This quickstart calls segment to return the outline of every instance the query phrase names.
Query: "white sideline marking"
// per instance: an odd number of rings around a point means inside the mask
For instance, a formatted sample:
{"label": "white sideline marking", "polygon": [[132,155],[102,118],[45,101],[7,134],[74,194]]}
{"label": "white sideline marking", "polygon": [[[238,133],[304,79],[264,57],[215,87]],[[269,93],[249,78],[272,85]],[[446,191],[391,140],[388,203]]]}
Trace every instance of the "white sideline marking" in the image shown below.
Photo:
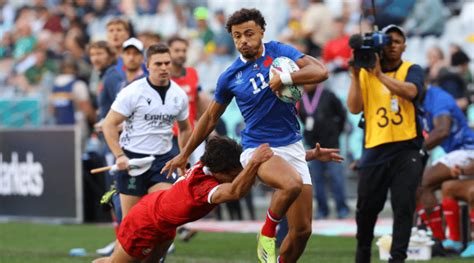
{"label": "white sideline marking", "polygon": [[[263,224],[263,221],[226,221],[204,220],[201,220],[187,224],[187,227],[193,228],[205,232],[223,232],[246,233],[258,233]],[[354,219],[345,219],[339,220],[331,219],[329,220],[313,220],[312,225],[312,233],[317,235],[336,236],[355,236],[357,227]],[[389,218],[378,219],[374,233],[377,237],[386,234],[391,234],[393,220]]]}

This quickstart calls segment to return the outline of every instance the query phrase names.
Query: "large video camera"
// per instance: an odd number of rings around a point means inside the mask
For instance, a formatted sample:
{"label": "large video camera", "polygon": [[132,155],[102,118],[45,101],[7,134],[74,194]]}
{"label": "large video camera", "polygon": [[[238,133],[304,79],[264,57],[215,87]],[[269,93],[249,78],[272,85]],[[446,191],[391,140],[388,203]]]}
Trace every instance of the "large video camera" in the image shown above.
{"label": "large video camera", "polygon": [[349,45],[354,51],[354,60],[351,65],[357,68],[371,68],[375,67],[376,58],[375,54],[378,53],[380,57],[382,49],[386,45],[390,45],[392,40],[390,36],[378,31],[362,34],[355,34],[350,37],[349,41]]}

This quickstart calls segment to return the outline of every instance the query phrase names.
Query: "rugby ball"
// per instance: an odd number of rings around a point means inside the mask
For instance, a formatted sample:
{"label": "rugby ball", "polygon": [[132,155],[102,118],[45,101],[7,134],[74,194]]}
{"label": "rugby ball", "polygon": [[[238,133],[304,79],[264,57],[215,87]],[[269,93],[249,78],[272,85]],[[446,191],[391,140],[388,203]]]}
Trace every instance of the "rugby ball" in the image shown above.
{"label": "rugby ball", "polygon": [[[273,76],[273,69],[280,73],[291,73],[299,70],[298,65],[294,61],[287,57],[281,57],[274,59],[270,68],[270,74],[269,76],[271,80]],[[282,88],[281,92],[281,96],[277,97],[281,100],[287,103],[295,103],[300,100],[303,94],[303,85],[287,85]]]}

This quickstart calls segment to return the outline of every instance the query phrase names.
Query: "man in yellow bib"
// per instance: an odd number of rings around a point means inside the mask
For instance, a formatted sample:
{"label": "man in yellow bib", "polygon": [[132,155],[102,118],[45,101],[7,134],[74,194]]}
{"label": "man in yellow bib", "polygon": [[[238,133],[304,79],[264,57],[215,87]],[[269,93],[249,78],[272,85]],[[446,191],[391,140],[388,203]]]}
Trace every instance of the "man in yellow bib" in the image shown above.
{"label": "man in yellow bib", "polygon": [[347,103],[350,113],[357,114],[363,111],[364,147],[363,152],[357,166],[359,173],[357,209],[356,215],[357,228],[357,244],[356,263],[370,263],[372,241],[374,228],[379,212],[383,209],[389,189],[391,196],[391,203],[394,215],[393,232],[393,240],[389,262],[404,262],[411,232],[413,215],[415,210],[415,193],[421,179],[423,167],[422,158],[420,151],[423,141],[417,108],[417,99],[422,92],[424,75],[420,66],[400,59],[406,47],[404,30],[394,25],[390,25],[381,30],[392,38],[391,43],[384,46],[382,52],[377,57],[374,68],[366,69],[352,68],[352,78]]}

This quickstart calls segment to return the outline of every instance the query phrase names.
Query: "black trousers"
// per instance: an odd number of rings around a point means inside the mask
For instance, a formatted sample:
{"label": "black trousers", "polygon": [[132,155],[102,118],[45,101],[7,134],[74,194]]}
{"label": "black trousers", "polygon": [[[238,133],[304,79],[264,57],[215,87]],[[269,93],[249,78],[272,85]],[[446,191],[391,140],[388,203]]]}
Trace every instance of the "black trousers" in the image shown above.
{"label": "black trousers", "polygon": [[422,176],[423,167],[420,154],[417,150],[408,150],[399,153],[396,157],[380,165],[363,168],[359,169],[358,195],[356,216],[357,228],[357,242],[356,263],[369,263],[371,256],[371,247],[374,236],[374,228],[379,212],[382,211],[386,200],[388,191],[390,190],[394,221],[392,234],[393,240],[391,250],[391,258],[389,262],[404,262],[407,256],[406,251],[407,251],[416,204],[415,203],[415,193]]}

